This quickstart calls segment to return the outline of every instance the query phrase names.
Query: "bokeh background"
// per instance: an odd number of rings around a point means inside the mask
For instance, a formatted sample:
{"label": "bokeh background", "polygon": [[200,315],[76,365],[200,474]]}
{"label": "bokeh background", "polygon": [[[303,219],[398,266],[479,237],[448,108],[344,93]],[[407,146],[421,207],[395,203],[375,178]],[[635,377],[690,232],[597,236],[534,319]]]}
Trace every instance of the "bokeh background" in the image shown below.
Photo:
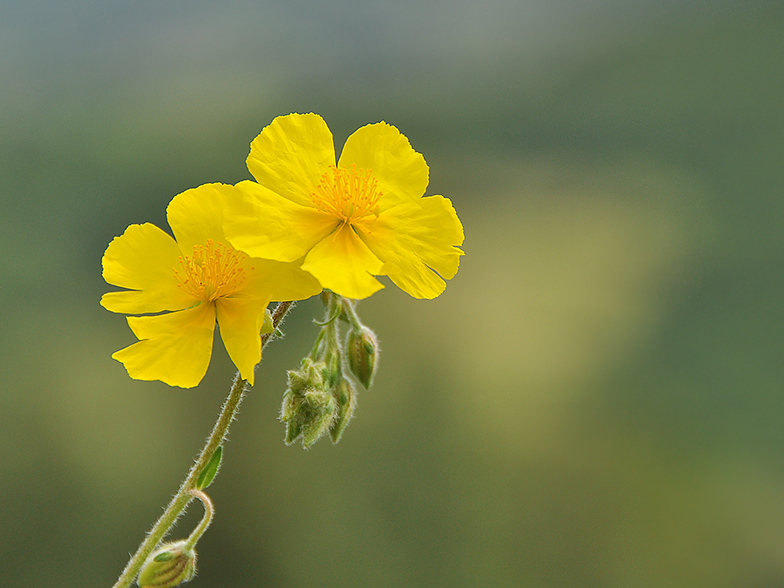
{"label": "bokeh background", "polygon": [[[784,8],[776,1],[548,0],[269,0],[0,1],[0,6],[0,233],[3,306],[0,329],[0,584],[8,588],[110,586],[181,480],[210,427],[234,372],[219,342],[204,383],[190,391],[130,379],[110,354],[134,341],[123,317],[102,310],[100,260],[107,243],[130,223],[152,222],[165,228],[165,207],[173,195],[204,182],[245,180],[248,144],[276,115],[317,111],[334,131],[337,147],[359,126],[382,119],[399,127],[432,168],[429,193],[450,196],[466,228],[462,269],[439,299],[419,302],[390,286],[359,306],[383,344],[379,375],[338,446],[324,439],[309,451],[285,446],[277,416],[286,374],[311,347],[320,303],[303,302],[285,325],[286,338],[270,347],[226,447],[224,465],[211,490],[218,516],[201,543],[197,587],[603,587],[764,588],[784,585],[784,303]],[[174,535],[186,536],[202,512],[195,504]]]}

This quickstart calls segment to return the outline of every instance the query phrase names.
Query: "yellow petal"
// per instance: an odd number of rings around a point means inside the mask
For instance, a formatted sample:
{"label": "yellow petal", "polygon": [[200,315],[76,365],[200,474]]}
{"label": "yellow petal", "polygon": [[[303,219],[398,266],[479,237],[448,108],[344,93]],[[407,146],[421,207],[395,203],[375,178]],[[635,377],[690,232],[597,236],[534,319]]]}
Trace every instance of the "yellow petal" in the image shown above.
{"label": "yellow petal", "polygon": [[254,368],[261,358],[261,344],[260,333],[269,299],[264,299],[248,296],[233,298],[224,298],[216,301],[217,319],[219,326],[222,340],[230,357],[240,372],[241,377],[253,385],[254,381]]}
{"label": "yellow petal", "polygon": [[322,289],[320,282],[309,273],[301,269],[301,260],[294,263],[289,263],[253,258],[249,258],[246,263],[253,268],[248,274],[248,279],[239,292],[243,295],[248,295],[275,301],[303,300],[319,293]]}
{"label": "yellow petal", "polygon": [[124,364],[130,376],[135,379],[146,380],[160,380],[170,385],[188,388],[196,386],[201,380],[206,372],[211,355],[215,320],[215,307],[211,304],[202,304],[189,309],[157,316],[128,318],[129,326],[140,341],[115,353],[112,357]]}
{"label": "yellow petal", "polygon": [[100,303],[111,312],[139,314],[158,312],[165,310],[178,310],[194,305],[194,299],[178,287],[174,274],[174,269],[179,263],[180,250],[173,238],[154,225],[147,223],[142,225],[130,225],[123,234],[112,241],[103,256],[103,276],[108,283],[133,290],[129,292],[117,292],[105,294]]}
{"label": "yellow petal", "polygon": [[215,183],[202,185],[196,188],[190,189],[174,197],[167,208],[167,219],[181,250],[184,255],[192,255],[194,245],[204,246],[209,239],[227,246],[223,230],[223,212],[229,201],[240,197],[238,190],[232,185]]}
{"label": "yellow petal", "polygon": [[292,114],[275,118],[253,141],[247,161],[248,169],[259,183],[286,198],[305,206],[311,204],[309,196],[325,171],[335,163],[334,143],[332,135],[324,120],[319,115],[312,114]]}
{"label": "yellow petal", "polygon": [[423,156],[412,148],[407,138],[393,126],[381,122],[362,127],[348,137],[339,160],[339,167],[346,168],[355,163],[358,168],[373,170],[373,177],[377,179],[382,196],[379,203],[382,209],[389,208],[397,204],[419,198],[424,194],[428,184],[429,170]]}
{"label": "yellow petal", "polygon": [[442,278],[451,279],[458,270],[460,256],[464,253],[456,247],[461,245],[464,239],[462,226],[449,200],[441,196],[431,196],[383,211],[373,223],[360,226],[360,235],[373,253],[384,262],[383,273],[402,289],[417,298],[434,298],[444,290],[445,284]]}
{"label": "yellow petal", "polygon": [[233,247],[253,257],[289,262],[300,259],[316,244],[333,230],[337,223],[335,218],[312,207],[302,206],[267,189],[253,181],[245,181],[237,184],[239,197],[230,199],[224,212],[224,226],[226,237]]}
{"label": "yellow petal", "polygon": [[437,297],[445,290],[446,282],[431,270],[418,258],[414,255],[406,252],[401,255],[391,254],[384,265],[383,272],[400,288],[415,298],[424,299],[431,299]]}
{"label": "yellow petal", "polygon": [[368,248],[348,225],[343,225],[336,233],[327,237],[312,249],[305,259],[302,268],[315,276],[323,287],[331,290],[345,297],[356,299],[365,298],[385,287],[370,274],[380,274],[383,264]]}

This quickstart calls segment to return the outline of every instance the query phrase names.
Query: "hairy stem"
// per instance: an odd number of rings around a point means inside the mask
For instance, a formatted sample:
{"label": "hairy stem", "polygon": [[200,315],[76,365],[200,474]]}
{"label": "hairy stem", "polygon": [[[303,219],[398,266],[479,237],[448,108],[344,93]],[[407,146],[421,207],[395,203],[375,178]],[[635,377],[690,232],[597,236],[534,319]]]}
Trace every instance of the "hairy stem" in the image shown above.
{"label": "hairy stem", "polygon": [[205,513],[200,523],[189,536],[186,541],[185,550],[189,551],[194,549],[196,544],[211,523],[214,516],[214,507],[209,497],[204,492],[193,489],[189,491],[191,495],[201,500],[205,509]]}
{"label": "hairy stem", "polygon": [[[145,560],[169,531],[194,497],[191,493],[201,472],[209,462],[214,452],[225,440],[230,425],[237,413],[240,404],[245,394],[251,387],[237,372],[230,392],[223,405],[210,435],[202,451],[177,492],[128,563],[113,588],[127,588],[132,584]],[[294,306],[295,302],[282,302],[274,310],[272,316],[274,329],[279,326],[290,309]],[[262,350],[273,337],[273,333],[268,333],[262,336]]]}

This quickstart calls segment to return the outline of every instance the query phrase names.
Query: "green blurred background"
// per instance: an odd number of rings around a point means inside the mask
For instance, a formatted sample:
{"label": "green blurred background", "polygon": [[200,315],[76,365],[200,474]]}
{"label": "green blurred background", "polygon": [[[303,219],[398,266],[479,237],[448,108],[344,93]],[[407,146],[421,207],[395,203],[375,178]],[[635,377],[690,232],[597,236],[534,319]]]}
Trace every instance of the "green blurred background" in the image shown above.
{"label": "green blurred background", "polygon": [[[288,370],[311,348],[319,302],[304,302],[286,324],[286,338],[270,347],[226,448],[224,465],[211,490],[218,516],[202,541],[196,587],[603,587],[764,588],[784,585],[784,335],[784,230],[784,9],[780,2],[563,0],[412,1],[344,0],[0,1],[0,238],[4,308],[0,325],[0,585],[8,586],[110,587],[180,481],[207,434],[234,372],[219,342],[204,383],[190,391],[130,379],[110,354],[135,340],[122,317],[101,309],[100,258],[108,242],[132,222],[165,225],[165,206],[175,194],[204,182],[245,180],[249,141],[278,114],[315,111],[326,118],[339,146],[357,127],[383,119],[399,128],[431,165],[430,193],[450,196],[466,228],[462,268],[438,300],[417,301],[391,286],[359,305],[362,317],[378,333],[383,349],[375,388],[361,394],[358,414],[337,447],[324,440],[308,451],[285,445],[277,414]],[[202,512],[195,504],[174,534],[186,536]]]}

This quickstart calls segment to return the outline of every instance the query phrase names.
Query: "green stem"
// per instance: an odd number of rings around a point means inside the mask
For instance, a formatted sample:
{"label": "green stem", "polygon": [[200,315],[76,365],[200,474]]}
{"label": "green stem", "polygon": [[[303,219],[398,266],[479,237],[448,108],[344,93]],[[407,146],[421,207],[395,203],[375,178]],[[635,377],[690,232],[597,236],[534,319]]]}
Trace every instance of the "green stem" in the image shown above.
{"label": "green stem", "polygon": [[326,329],[327,345],[328,349],[336,350],[340,349],[339,342],[339,323],[338,318],[340,314],[341,308],[342,297],[332,292],[327,310],[327,315],[331,317],[323,329]]}
{"label": "green stem", "polygon": [[205,493],[199,490],[193,489],[189,491],[191,495],[199,499],[203,504],[205,509],[205,513],[200,523],[189,536],[186,541],[184,548],[187,551],[192,551],[195,547],[196,544],[211,523],[214,516],[214,508],[210,499]]}
{"label": "green stem", "polygon": [[[180,488],[130,560],[113,588],[127,588],[132,584],[144,562],[149,555],[168,532],[193,498],[191,493],[201,472],[208,463],[214,452],[225,440],[230,425],[246,392],[250,389],[248,382],[237,373],[230,392],[220,411],[218,418],[204,447]],[[272,314],[274,329],[279,326],[290,309],[294,306],[295,302],[280,302]],[[271,339],[272,333],[262,335],[262,350]]]}
{"label": "green stem", "polygon": [[356,311],[355,306],[355,302],[351,300],[346,298],[341,299],[342,308],[350,323],[352,327],[355,331],[361,330],[362,324]]}

